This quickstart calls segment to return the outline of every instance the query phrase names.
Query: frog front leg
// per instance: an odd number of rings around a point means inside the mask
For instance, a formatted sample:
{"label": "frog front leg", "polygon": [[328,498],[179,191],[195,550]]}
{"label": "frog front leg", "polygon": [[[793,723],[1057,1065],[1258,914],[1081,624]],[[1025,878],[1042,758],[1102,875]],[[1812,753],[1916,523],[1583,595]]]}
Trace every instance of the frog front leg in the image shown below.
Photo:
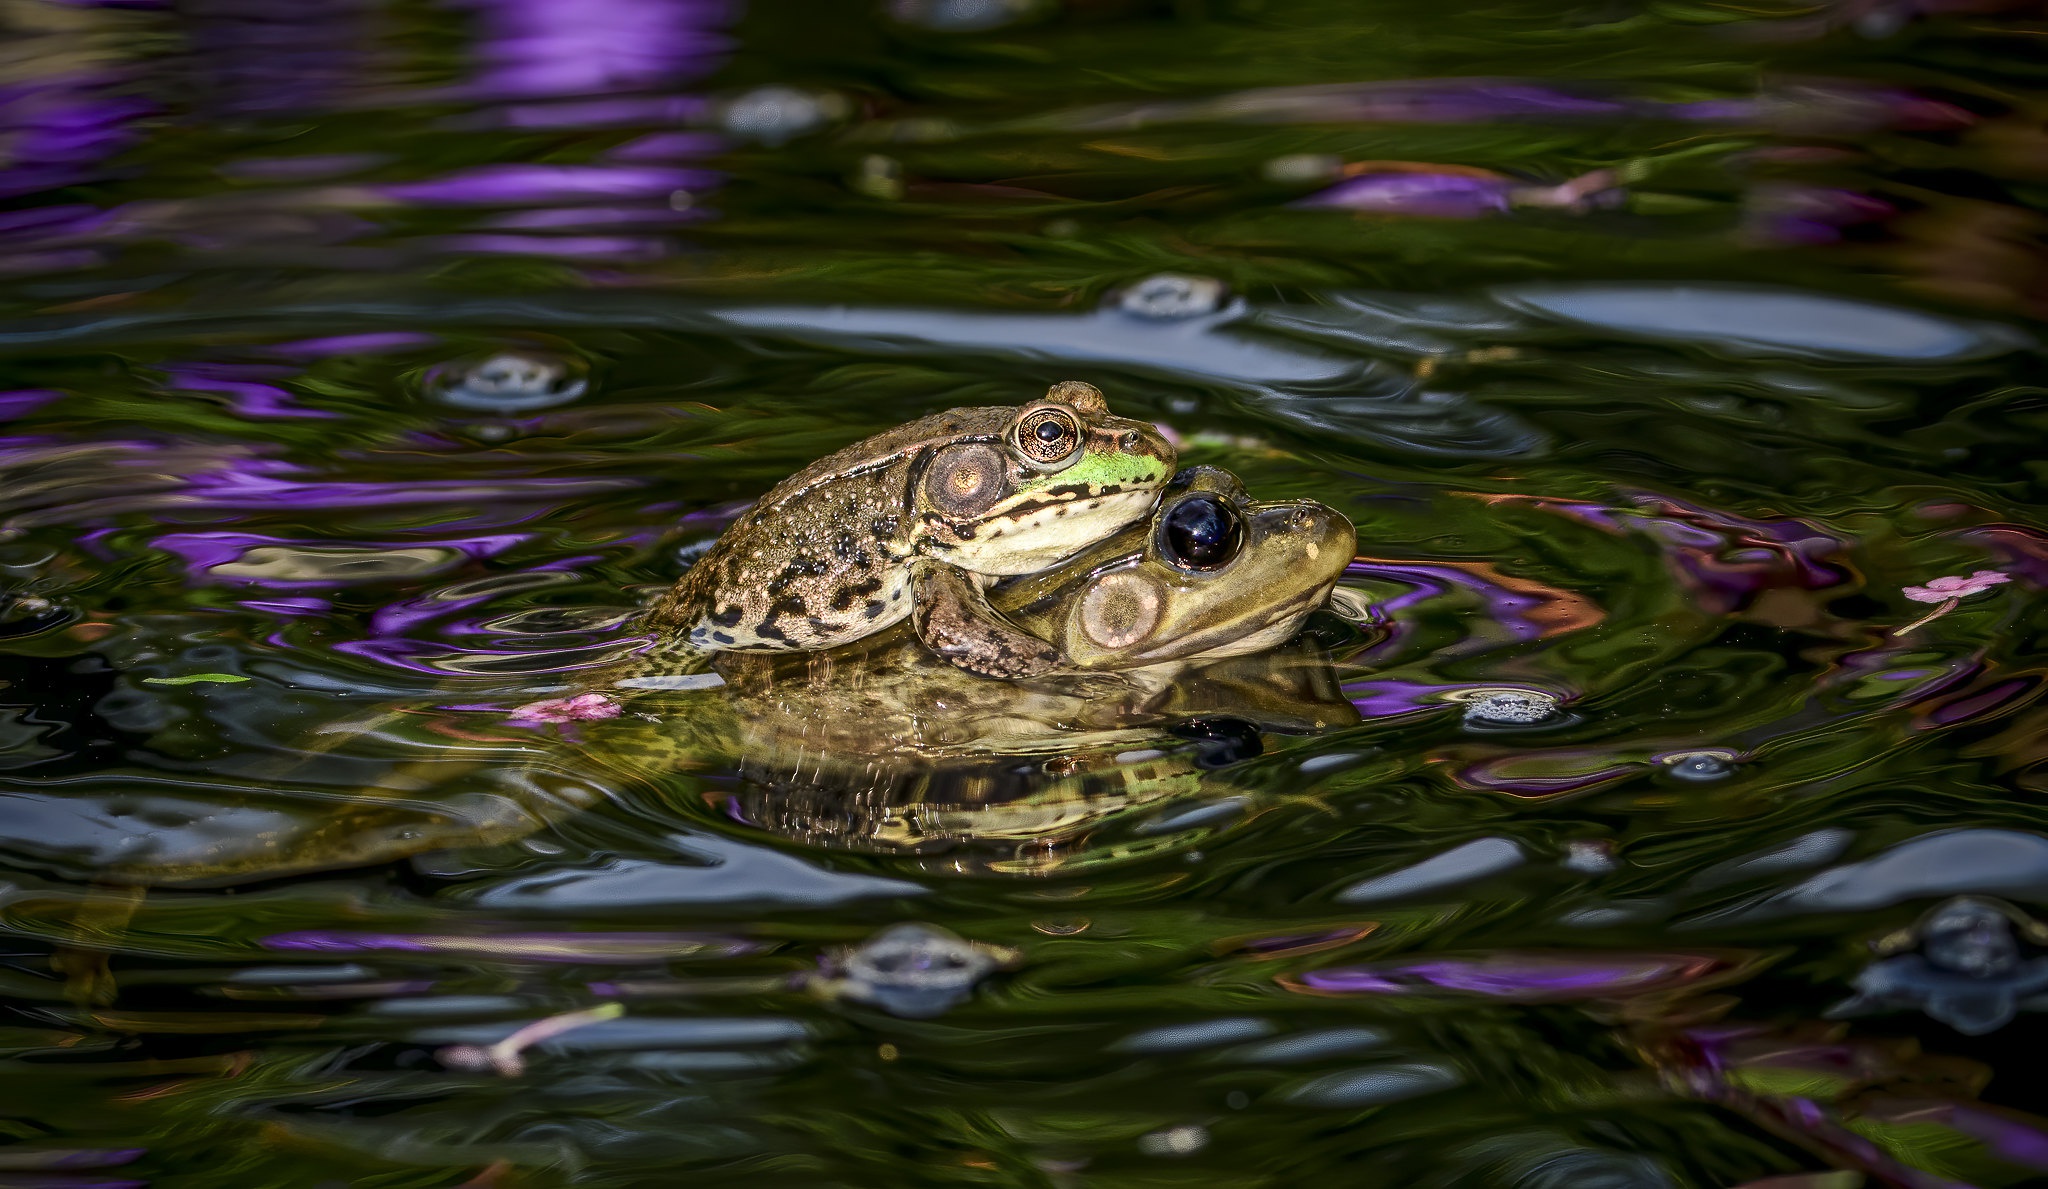
{"label": "frog front leg", "polygon": [[912,565],[913,627],[920,639],[940,657],[967,671],[994,678],[1034,677],[1058,667],[1061,654],[1047,643],[1004,622],[987,601],[975,579],[963,570],[926,558]]}

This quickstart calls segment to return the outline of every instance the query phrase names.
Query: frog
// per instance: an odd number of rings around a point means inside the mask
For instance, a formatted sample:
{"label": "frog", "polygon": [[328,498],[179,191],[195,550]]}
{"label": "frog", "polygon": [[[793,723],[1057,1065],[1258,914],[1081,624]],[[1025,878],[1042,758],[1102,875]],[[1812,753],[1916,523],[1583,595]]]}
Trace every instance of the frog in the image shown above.
{"label": "frog", "polygon": [[647,691],[614,719],[589,724],[591,757],[660,796],[678,773],[737,767],[743,784],[727,812],[781,836],[811,845],[916,853],[966,844],[985,852],[981,870],[1040,873],[1079,862],[1071,844],[1098,824],[1163,800],[1214,789],[1211,759],[1257,753],[1264,734],[1316,734],[1359,721],[1318,646],[1285,646],[1327,599],[1356,551],[1356,531],[1341,513],[1313,500],[1254,501],[1231,473],[1204,465],[1178,472],[1149,516],[1043,572],[1004,579],[986,591],[993,609],[1048,643],[1060,658],[1053,671],[994,682],[935,658],[907,624],[849,646],[805,654],[730,652],[715,658],[716,688],[643,668],[613,684]]}
{"label": "frog", "polygon": [[1155,425],[1111,414],[1101,389],[1083,381],[1060,381],[1028,405],[955,408],[921,418],[848,446],[791,475],[735,520],[652,608],[646,620],[659,639],[681,642],[697,653],[823,651],[873,636],[907,619],[926,646],[954,666],[989,677],[1012,678],[1050,672],[1061,660],[1051,645],[1003,619],[987,602],[986,587],[995,579],[1043,570],[1148,514],[1177,464],[1175,450]]}

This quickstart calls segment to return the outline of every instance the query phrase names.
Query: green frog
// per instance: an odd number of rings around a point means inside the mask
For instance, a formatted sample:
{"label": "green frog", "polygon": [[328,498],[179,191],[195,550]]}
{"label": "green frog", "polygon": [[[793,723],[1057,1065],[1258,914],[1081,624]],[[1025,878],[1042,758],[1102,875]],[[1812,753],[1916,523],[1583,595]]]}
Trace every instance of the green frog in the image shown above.
{"label": "green frog", "polygon": [[653,691],[627,703],[625,716],[590,726],[589,755],[642,784],[663,788],[674,773],[737,766],[746,784],[739,805],[746,819],[808,842],[915,851],[970,840],[999,845],[990,870],[1045,871],[1063,843],[1110,816],[1203,786],[1201,740],[1212,734],[1309,733],[1357,722],[1326,661],[1314,648],[1276,651],[1327,598],[1355,550],[1355,531],[1342,514],[1313,501],[1256,502],[1227,471],[1195,466],[1174,477],[1151,515],[1043,573],[1013,578],[987,590],[994,611],[1046,642],[1059,655],[1058,669],[1032,678],[993,682],[935,660],[912,633],[899,629],[847,647],[808,654],[726,653],[714,660],[721,686],[641,670],[616,684]]}
{"label": "green frog", "polygon": [[1175,466],[1175,451],[1153,425],[1111,415],[1100,389],[1068,380],[1022,408],[995,406],[947,410],[871,437],[818,461],[782,482],[737,520],[651,611],[650,626],[703,652],[812,651],[853,643],[910,618],[919,639],[948,662],[986,677],[1020,677],[1051,671],[1061,659],[1046,642],[1006,621],[988,603],[984,588],[992,578],[1041,571],[1147,514]]}

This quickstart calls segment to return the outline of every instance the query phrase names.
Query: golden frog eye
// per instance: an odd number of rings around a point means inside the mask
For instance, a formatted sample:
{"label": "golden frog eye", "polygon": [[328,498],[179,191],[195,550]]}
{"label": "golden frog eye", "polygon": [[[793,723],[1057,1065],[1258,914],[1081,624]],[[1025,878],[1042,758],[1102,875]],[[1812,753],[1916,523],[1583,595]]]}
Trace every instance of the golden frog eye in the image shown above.
{"label": "golden frog eye", "polygon": [[1015,434],[1017,448],[1031,461],[1040,465],[1057,464],[1069,458],[1081,446],[1081,428],[1077,418],[1068,410],[1054,405],[1030,410],[1019,420]]}

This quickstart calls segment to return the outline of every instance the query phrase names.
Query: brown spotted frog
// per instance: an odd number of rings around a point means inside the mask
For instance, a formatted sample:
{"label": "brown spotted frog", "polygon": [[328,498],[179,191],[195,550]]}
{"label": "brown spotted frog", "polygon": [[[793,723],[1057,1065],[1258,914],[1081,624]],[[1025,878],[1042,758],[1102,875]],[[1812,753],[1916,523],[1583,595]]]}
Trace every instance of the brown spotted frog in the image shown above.
{"label": "brown spotted frog", "polygon": [[650,622],[658,630],[703,652],[822,650],[853,643],[909,618],[919,639],[953,665],[985,676],[1015,678],[1047,672],[1061,664],[1055,647],[1018,627],[990,606],[983,588],[995,578],[1043,570],[1146,516],[1175,467],[1175,451],[1153,425],[1111,415],[1100,390],[1086,383],[1066,380],[1029,405],[951,409],[876,435],[816,462],[775,487],[735,522],[654,608]]}

